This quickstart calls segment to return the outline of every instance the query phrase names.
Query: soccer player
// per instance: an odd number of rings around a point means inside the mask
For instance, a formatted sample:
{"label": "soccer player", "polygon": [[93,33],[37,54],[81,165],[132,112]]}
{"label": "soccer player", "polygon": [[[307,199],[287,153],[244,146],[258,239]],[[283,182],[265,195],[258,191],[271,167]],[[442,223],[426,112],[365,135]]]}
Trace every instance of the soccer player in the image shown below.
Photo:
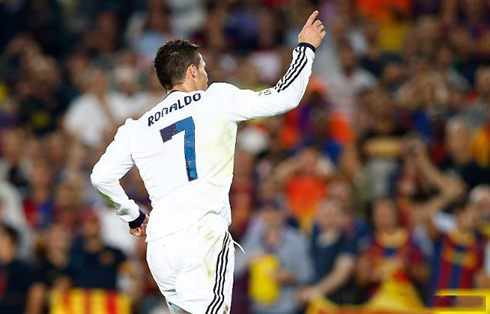
{"label": "soccer player", "polygon": [[[234,262],[234,243],[227,229],[231,221],[231,215],[228,195],[233,175],[233,162],[238,122],[251,119],[271,116],[283,113],[296,107],[304,94],[311,73],[315,52],[325,37],[325,30],[316,10],[309,18],[298,36],[299,45],[293,50],[293,58],[289,69],[275,87],[258,92],[243,90],[227,83],[215,83],[208,87],[204,61],[196,45],[184,40],[169,41],[158,50],[155,60],[155,66],[158,79],[167,91],[167,97],[137,120],[128,119],[118,130],[113,141],[94,168],[90,179],[101,194],[114,205],[120,218],[129,224],[131,235],[146,236],[148,265],[153,276],[167,302],[172,313],[189,313],[200,314],[229,313],[230,309]],[[151,200],[152,209],[150,218],[141,211],[136,203],[128,197],[118,182],[133,166],[137,166]]]}

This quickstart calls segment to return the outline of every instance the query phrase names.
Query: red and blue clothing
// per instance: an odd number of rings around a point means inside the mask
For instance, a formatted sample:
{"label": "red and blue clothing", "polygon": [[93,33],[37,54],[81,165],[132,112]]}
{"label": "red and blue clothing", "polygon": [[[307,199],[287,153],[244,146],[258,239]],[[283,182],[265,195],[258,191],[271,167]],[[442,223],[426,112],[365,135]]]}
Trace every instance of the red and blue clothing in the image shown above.
{"label": "red and blue clothing", "polygon": [[448,297],[440,297],[434,296],[436,292],[442,289],[464,289],[473,288],[475,275],[481,270],[483,264],[484,246],[484,237],[479,233],[463,234],[457,231],[454,231],[448,234],[439,234],[434,243],[434,254],[432,259],[431,292],[431,298],[428,305],[432,307],[446,307],[452,305],[452,298]]}
{"label": "red and blue clothing", "polygon": [[[400,265],[406,265],[405,269],[398,269],[396,279],[403,281],[411,281],[410,274],[408,266],[412,267],[423,266],[424,261],[422,251],[414,241],[407,230],[404,228],[399,228],[396,232],[390,235],[386,234],[377,234],[374,236],[370,237],[368,245],[362,255],[366,258],[372,261],[373,270],[385,267],[391,261],[396,261],[401,262]],[[376,284],[371,291],[371,295],[376,291],[380,284]]]}

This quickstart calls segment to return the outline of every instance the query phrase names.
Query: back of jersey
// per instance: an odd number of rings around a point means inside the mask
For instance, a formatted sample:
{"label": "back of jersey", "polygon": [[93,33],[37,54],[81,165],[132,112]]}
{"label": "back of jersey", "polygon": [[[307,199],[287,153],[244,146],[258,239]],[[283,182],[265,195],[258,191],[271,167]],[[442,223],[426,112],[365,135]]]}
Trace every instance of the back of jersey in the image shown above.
{"label": "back of jersey", "polygon": [[128,197],[120,185],[119,180],[136,164],[150,196],[153,208],[147,229],[147,242],[177,231],[198,220],[208,212],[214,212],[222,216],[230,223],[231,217],[228,195],[233,175],[233,162],[237,125],[241,121],[280,114],[292,109],[298,105],[305,91],[314,58],[314,46],[301,42],[294,50],[290,67],[280,81],[272,88],[257,92],[250,90],[243,90],[227,83],[214,83],[206,91],[184,92],[172,92],[160,103],[136,121],[127,120],[125,125],[120,127],[113,141],[94,168],[91,177],[92,182],[101,194],[113,204],[122,220],[128,222],[134,221],[140,215],[138,205]]}
{"label": "back of jersey", "polygon": [[136,121],[129,120],[126,124],[132,157],[140,173],[150,197],[152,208],[151,217],[147,232],[149,241],[176,231],[197,220],[209,212],[215,212],[231,222],[228,197],[233,174],[233,162],[237,125],[228,119],[221,107],[222,100],[211,88],[207,90],[188,93],[176,91],[171,93],[160,103]]}

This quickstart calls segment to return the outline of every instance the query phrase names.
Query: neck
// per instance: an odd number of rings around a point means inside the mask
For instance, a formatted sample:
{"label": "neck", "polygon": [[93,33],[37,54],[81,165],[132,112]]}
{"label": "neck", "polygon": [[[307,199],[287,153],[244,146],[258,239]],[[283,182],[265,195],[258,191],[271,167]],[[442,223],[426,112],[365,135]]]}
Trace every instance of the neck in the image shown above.
{"label": "neck", "polygon": [[58,250],[50,250],[47,255],[48,259],[54,264],[59,266],[60,265],[65,265],[67,261],[67,256],[64,251]]}
{"label": "neck", "polygon": [[322,232],[323,235],[326,235],[332,237],[340,235],[341,232],[340,229],[334,228],[325,228]]}
{"label": "neck", "polygon": [[472,157],[471,154],[470,154],[465,151],[461,151],[454,153],[452,157],[454,162],[459,165],[463,165],[468,163],[470,162]]}
{"label": "neck", "polygon": [[280,229],[278,228],[273,228],[266,231],[264,239],[267,246],[271,248],[275,248],[278,247],[281,241],[281,236]]}
{"label": "neck", "polygon": [[456,227],[456,228],[460,233],[465,234],[471,234],[473,230],[470,228],[465,227],[462,223],[459,223]]}
{"label": "neck", "polygon": [[266,234],[272,235],[279,234],[281,230],[281,227],[279,227],[273,226],[275,227],[270,227],[266,230]]}
{"label": "neck", "polygon": [[41,204],[47,200],[49,196],[49,192],[47,188],[43,186],[39,186],[41,187],[36,187],[32,193],[32,198],[36,204]]}
{"label": "neck", "polygon": [[172,91],[191,92],[198,90],[195,84],[190,83],[188,82],[184,82],[184,83],[177,85],[176,85],[169,89],[168,93],[169,95]]}
{"label": "neck", "polygon": [[381,232],[382,234],[386,234],[391,235],[395,234],[398,229],[397,227],[388,227],[381,229],[380,233]]}
{"label": "neck", "polygon": [[95,252],[101,249],[103,246],[101,242],[98,238],[87,238],[84,245],[88,252]]}

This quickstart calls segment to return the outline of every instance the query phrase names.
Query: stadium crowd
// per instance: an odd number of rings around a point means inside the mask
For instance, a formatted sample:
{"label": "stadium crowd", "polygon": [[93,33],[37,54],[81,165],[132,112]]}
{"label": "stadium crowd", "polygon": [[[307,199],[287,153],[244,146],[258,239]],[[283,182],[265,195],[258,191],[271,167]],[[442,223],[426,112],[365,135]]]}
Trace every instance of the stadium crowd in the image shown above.
{"label": "stadium crowd", "polygon": [[[151,67],[157,48],[170,38],[185,37],[200,45],[211,82],[225,81],[257,91],[274,85],[287,69],[300,27],[316,7],[327,28],[327,38],[316,54],[313,75],[300,107],[285,115],[240,124],[236,154],[234,181],[230,192],[233,220],[230,231],[248,254],[238,251],[232,313],[283,314],[303,313],[308,302],[323,295],[334,304],[366,304],[378,298],[388,284],[413,290],[414,305],[443,306],[470,301],[433,297],[440,288],[490,288],[490,72],[490,1],[482,0],[18,0],[0,1],[0,313],[46,313],[51,292],[72,287],[125,292],[130,296],[134,313],[151,313],[163,307],[163,300],[146,268],[144,240],[129,236],[128,229],[88,182],[91,169],[125,119],[136,118],[166,96]],[[136,168],[122,178],[127,194],[148,211],[152,209]]]}

